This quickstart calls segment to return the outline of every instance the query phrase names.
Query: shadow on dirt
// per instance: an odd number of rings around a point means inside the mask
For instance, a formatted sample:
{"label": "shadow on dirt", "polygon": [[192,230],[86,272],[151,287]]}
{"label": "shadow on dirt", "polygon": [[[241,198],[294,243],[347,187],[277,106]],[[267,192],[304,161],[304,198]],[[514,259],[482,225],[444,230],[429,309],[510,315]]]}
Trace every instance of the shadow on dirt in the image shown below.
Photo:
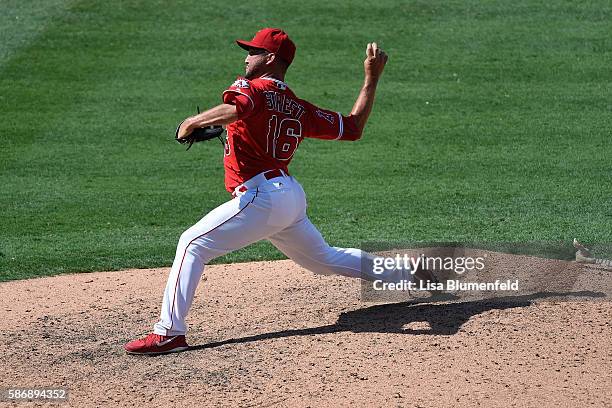
{"label": "shadow on dirt", "polygon": [[[450,303],[438,303],[460,300],[457,296],[447,294],[406,302],[372,306],[340,314],[338,321],[334,324],[310,328],[286,330],[236,338],[192,346],[188,350],[196,350],[212,348],[226,345],[297,336],[306,336],[342,332],[364,332],[445,335],[455,335],[459,330],[471,317],[490,310],[500,310],[530,306],[534,301],[543,299],[566,300],[570,298],[602,298],[607,296],[603,293],[588,291],[562,293],[556,292],[543,292],[527,295],[485,299]],[[411,329],[404,326],[423,321],[428,325],[429,329]]]}

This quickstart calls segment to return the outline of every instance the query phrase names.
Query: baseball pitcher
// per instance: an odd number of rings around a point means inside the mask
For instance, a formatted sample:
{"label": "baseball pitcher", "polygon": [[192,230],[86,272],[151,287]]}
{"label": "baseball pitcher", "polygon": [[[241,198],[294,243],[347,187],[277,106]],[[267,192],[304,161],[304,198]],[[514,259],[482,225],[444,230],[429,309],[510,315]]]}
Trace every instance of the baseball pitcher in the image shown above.
{"label": "baseball pitcher", "polygon": [[146,338],[132,341],[124,346],[129,354],[158,354],[182,351],[188,348],[185,337],[187,326],[185,321],[205,265],[212,259],[265,238],[299,265],[317,274],[334,274],[371,280],[396,281],[412,278],[409,271],[394,269],[373,276],[368,268],[362,268],[362,259],[367,264],[373,256],[357,249],[330,247],[306,215],[306,197],[301,185],[290,173],[288,167],[303,138],[312,138],[341,141],[354,141],[361,137],[373,105],[377,84],[387,61],[387,54],[375,43],[367,44],[364,64],[365,80],[349,116],[321,108],[296,96],[285,81],[285,75],[294,58],[296,47],[286,33],[279,29],[265,28],[256,33],[251,41],[238,40],[237,44],[248,52],[245,61],[245,75],[237,79],[222,94],[222,104],[184,120],[176,131],[178,141],[187,141],[197,130],[217,126],[225,126],[227,131],[224,152],[225,186],[233,198],[212,211],[181,235],[163,299],[160,319]]}

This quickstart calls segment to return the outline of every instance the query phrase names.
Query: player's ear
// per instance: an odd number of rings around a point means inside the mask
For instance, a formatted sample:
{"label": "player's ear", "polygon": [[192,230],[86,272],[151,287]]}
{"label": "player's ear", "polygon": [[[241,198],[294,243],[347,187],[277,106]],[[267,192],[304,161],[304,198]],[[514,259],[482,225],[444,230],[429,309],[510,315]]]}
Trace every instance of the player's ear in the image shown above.
{"label": "player's ear", "polygon": [[274,64],[277,60],[276,54],[274,53],[268,53],[266,57],[266,65],[270,65]]}

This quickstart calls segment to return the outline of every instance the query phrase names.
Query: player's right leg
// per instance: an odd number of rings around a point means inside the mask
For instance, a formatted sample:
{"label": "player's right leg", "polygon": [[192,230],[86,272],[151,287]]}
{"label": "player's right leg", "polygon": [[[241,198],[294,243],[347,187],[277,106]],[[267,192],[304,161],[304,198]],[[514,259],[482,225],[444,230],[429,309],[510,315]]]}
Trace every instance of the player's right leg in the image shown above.
{"label": "player's right leg", "polygon": [[268,238],[273,245],[299,265],[317,274],[330,275],[338,275],[363,279],[371,281],[380,280],[387,282],[398,282],[413,279],[409,269],[388,269],[379,274],[373,272],[374,256],[360,249],[332,247],[325,241],[321,234],[305,215],[300,221],[277,233]]}

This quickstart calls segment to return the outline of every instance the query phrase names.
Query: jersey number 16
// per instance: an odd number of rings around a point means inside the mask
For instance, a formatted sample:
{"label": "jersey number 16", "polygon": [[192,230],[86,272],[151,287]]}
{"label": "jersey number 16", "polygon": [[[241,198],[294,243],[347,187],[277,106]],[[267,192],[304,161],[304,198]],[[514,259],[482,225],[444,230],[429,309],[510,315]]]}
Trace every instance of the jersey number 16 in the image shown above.
{"label": "jersey number 16", "polygon": [[267,152],[271,154],[276,160],[290,160],[299,144],[299,140],[302,135],[302,125],[297,119],[287,118],[281,119],[280,124],[276,115],[272,115],[269,121],[269,127],[267,137]]}

